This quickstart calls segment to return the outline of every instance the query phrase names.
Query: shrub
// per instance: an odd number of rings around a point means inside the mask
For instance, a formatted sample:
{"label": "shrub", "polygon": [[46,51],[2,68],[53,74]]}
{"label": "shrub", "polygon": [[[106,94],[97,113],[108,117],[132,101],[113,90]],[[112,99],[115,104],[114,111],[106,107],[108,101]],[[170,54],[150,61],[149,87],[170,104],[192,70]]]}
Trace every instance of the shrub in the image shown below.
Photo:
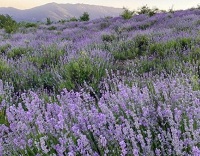
{"label": "shrub", "polygon": [[8,77],[7,77],[10,73],[11,72],[11,68],[9,66],[4,60],[0,59],[0,79],[5,80],[7,80]]}
{"label": "shrub", "polygon": [[75,17],[73,17],[68,20],[70,22],[74,21],[78,21],[79,20]]}
{"label": "shrub", "polygon": [[38,25],[35,23],[26,23],[25,26],[25,28],[34,28],[32,27],[37,28]]}
{"label": "shrub", "polygon": [[31,56],[29,57],[29,61],[33,63],[38,69],[42,69],[47,68],[51,66],[55,66],[59,63],[60,59],[60,56],[61,58],[64,54],[66,52],[62,49],[58,49],[56,46],[52,45],[48,47],[45,47],[41,50],[43,50],[43,53],[39,55]]}
{"label": "shrub", "polygon": [[0,15],[0,29],[4,28],[6,32],[7,33],[11,33],[16,32],[16,31],[18,27],[17,22],[14,20],[13,20],[11,16],[7,15]]}
{"label": "shrub", "polygon": [[136,52],[138,56],[143,55],[144,52],[146,52],[150,43],[150,40],[147,36],[143,35],[137,35],[134,40],[135,42],[135,44]]}
{"label": "shrub", "polygon": [[81,54],[81,55],[79,58],[71,60],[68,64],[65,64],[61,70],[62,76],[64,81],[61,83],[59,88],[61,89],[65,88],[70,89],[74,89],[77,91],[81,89],[81,88],[85,88],[84,82],[86,82],[86,84],[92,87],[95,94],[99,94],[100,93],[99,86],[100,82],[105,75],[105,70],[108,69],[108,65],[106,61],[96,57],[97,58],[90,58],[86,55],[85,54]]}
{"label": "shrub", "polygon": [[116,49],[112,50],[112,53],[115,59],[122,60],[132,59],[136,57],[135,50],[134,41],[130,40],[126,41],[122,41],[117,43],[118,44],[114,46],[115,48]]}
{"label": "shrub", "polygon": [[123,8],[124,10],[122,14],[120,15],[125,19],[129,19],[133,17],[131,16],[133,16],[135,12],[133,11],[128,10],[127,8]]}
{"label": "shrub", "polygon": [[6,44],[1,46],[0,47],[0,54],[5,53],[11,48],[11,45],[10,44]]}
{"label": "shrub", "polygon": [[40,88],[42,85],[42,88],[47,89],[47,91],[52,92],[56,90],[57,90],[58,85],[58,81],[52,72],[48,71],[44,71],[46,72],[42,72],[40,76],[39,78],[38,76]]}
{"label": "shrub", "polygon": [[143,6],[139,9],[140,10],[136,12],[139,14],[146,14],[150,16],[150,17],[156,14],[157,12],[158,14],[159,9],[157,8],[150,9],[147,5]]}
{"label": "shrub", "polygon": [[46,18],[46,23],[47,25],[51,25],[52,23],[52,22],[50,18]]}
{"label": "shrub", "polygon": [[7,57],[10,59],[11,58],[16,59],[29,52],[31,49],[27,48],[29,49],[21,47],[16,47],[18,48],[13,48],[12,50],[7,53]]}
{"label": "shrub", "polygon": [[110,25],[110,23],[108,22],[101,22],[100,24],[100,28],[101,30],[109,27]]}
{"label": "shrub", "polygon": [[56,30],[56,27],[54,26],[52,26],[47,29],[49,30]]}
{"label": "shrub", "polygon": [[115,35],[110,34],[112,35],[107,34],[103,34],[105,35],[102,35],[101,39],[102,37],[102,41],[109,42],[111,42],[115,40],[116,39]]}
{"label": "shrub", "polygon": [[92,78],[92,74],[94,73],[94,69],[91,59],[87,57],[81,57],[77,59],[75,59],[71,61],[67,64],[64,66],[63,77],[65,80],[65,82],[61,84],[61,89],[66,87],[68,89],[80,88],[80,86],[82,86],[84,82],[84,81],[89,82],[91,82]]}
{"label": "shrub", "polygon": [[89,21],[90,19],[89,14],[86,12],[85,11],[81,17],[80,15],[80,21]]}

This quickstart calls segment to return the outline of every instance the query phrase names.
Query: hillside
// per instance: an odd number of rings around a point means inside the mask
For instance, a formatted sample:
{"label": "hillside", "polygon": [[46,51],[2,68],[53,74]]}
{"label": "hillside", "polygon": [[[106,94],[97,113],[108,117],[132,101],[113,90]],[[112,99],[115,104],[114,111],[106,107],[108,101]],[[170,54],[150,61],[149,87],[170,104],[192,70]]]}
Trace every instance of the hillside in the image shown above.
{"label": "hillside", "polygon": [[56,21],[63,19],[68,19],[72,17],[76,17],[76,18],[80,17],[83,13],[83,12],[87,12],[90,14],[90,18],[93,19],[109,16],[118,16],[122,13],[122,9],[118,8],[107,7],[94,5],[80,4],[64,4],[50,3],[45,5],[44,5],[33,8],[32,9],[20,10],[13,8],[0,8],[0,14],[8,14],[18,21],[28,21],[32,22],[41,21],[45,21],[47,17],[51,17],[51,20]]}
{"label": "hillside", "polygon": [[7,34],[2,28],[0,32],[0,156],[33,156],[37,155],[62,156],[149,156],[200,156],[200,51],[200,8],[174,11],[164,13],[136,15],[126,20],[120,16],[113,18],[109,17],[96,19],[90,21],[56,22],[52,24],[40,23],[33,24],[27,23],[21,23],[20,27],[16,32]]}

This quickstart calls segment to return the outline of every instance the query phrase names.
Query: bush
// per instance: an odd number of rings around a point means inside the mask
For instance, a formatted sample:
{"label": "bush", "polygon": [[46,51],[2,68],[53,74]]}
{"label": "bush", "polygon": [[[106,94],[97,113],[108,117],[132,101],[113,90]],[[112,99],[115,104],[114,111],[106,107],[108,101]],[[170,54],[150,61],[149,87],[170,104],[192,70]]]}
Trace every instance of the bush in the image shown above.
{"label": "bush", "polygon": [[89,82],[91,82],[92,75],[94,71],[93,65],[91,60],[87,57],[82,57],[73,60],[68,63],[69,64],[64,65],[63,73],[63,77],[65,80],[65,82],[61,84],[60,88],[62,89],[63,88],[72,89],[79,88],[82,84],[83,86],[84,81]]}
{"label": "bush", "polygon": [[18,27],[17,22],[14,20],[13,20],[11,16],[7,15],[0,15],[0,29],[5,29],[6,33],[11,33],[16,32],[16,31]]}
{"label": "bush", "polygon": [[38,25],[35,23],[26,23],[25,26],[25,28],[33,28],[31,27],[36,28],[37,28]]}
{"label": "bush", "polygon": [[11,68],[9,66],[5,61],[0,59],[0,79],[8,81],[7,80],[8,77],[7,77],[10,73],[11,72]]}
{"label": "bush", "polygon": [[56,30],[56,27],[54,26],[52,26],[47,29],[49,30]]}
{"label": "bush", "polygon": [[50,18],[46,18],[46,23],[47,25],[51,25],[52,23],[52,22]]}
{"label": "bush", "polygon": [[128,10],[127,8],[123,8],[124,10],[121,16],[125,19],[129,19],[133,17],[131,16],[133,16],[135,12],[133,11]]}
{"label": "bush", "polygon": [[51,46],[43,48],[42,51],[43,49],[43,53],[42,55],[32,56],[29,57],[29,61],[33,63],[38,69],[42,69],[47,68],[51,66],[54,66],[60,63],[59,60],[60,62],[60,56],[61,58],[64,54],[66,52],[62,49],[58,49],[56,46],[52,45]]}
{"label": "bush", "polygon": [[10,58],[15,59],[16,59],[29,52],[31,49],[24,48],[22,47],[17,47],[19,48],[14,48],[10,51],[7,53],[7,56],[10,60]]}
{"label": "bush", "polygon": [[150,42],[148,37],[144,35],[137,35],[134,40],[135,42],[136,52],[138,56],[143,55],[144,52],[146,52],[150,43],[148,42]]}
{"label": "bush", "polygon": [[90,20],[89,15],[87,12],[84,12],[82,16],[80,16],[80,21],[89,21]]}
{"label": "bush", "polygon": [[0,47],[0,54],[5,53],[8,51],[9,48],[10,50],[11,46],[10,44],[6,44],[1,46]]}
{"label": "bush", "polygon": [[140,14],[146,14],[150,16],[150,17],[154,15],[159,12],[159,9],[157,8],[150,9],[147,5],[143,6],[142,6],[137,13]]}
{"label": "bush", "polygon": [[88,57],[89,56],[82,54],[79,58],[71,60],[68,64],[65,64],[61,70],[62,79],[65,80],[60,84],[59,88],[61,89],[66,88],[70,90],[70,89],[74,89],[78,92],[81,88],[85,88],[84,83],[85,81],[86,83],[86,84],[92,87],[95,94],[99,94],[100,93],[99,86],[100,82],[105,75],[105,69],[108,69],[108,65],[107,62],[106,62],[100,58],[94,58],[92,59]]}
{"label": "bush", "polygon": [[79,20],[75,17],[73,17],[69,19],[69,22],[73,21],[77,21]]}
{"label": "bush", "polygon": [[103,34],[105,35],[102,35],[101,39],[102,37],[102,41],[109,42],[111,42],[115,40],[116,39],[115,35]]}

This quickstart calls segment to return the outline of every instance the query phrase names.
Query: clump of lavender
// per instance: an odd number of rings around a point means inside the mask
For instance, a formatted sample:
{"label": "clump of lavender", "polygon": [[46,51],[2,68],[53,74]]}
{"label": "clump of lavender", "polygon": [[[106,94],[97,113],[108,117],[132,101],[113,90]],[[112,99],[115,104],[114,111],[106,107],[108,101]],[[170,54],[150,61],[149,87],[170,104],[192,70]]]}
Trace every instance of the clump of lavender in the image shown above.
{"label": "clump of lavender", "polygon": [[84,92],[70,92],[65,90],[57,97],[57,101],[53,103],[46,103],[33,92],[21,95],[22,102],[14,106],[11,106],[6,109],[6,113],[9,124],[9,126],[1,125],[1,141],[0,148],[4,155],[20,154],[25,155],[35,154],[46,155],[108,155],[199,155],[200,123],[200,111],[200,91],[193,91],[190,84],[180,79],[164,79],[166,80],[150,83],[145,87],[141,88],[136,85],[129,87],[120,82],[117,86],[117,91],[105,90],[101,99],[97,102],[88,94]]}

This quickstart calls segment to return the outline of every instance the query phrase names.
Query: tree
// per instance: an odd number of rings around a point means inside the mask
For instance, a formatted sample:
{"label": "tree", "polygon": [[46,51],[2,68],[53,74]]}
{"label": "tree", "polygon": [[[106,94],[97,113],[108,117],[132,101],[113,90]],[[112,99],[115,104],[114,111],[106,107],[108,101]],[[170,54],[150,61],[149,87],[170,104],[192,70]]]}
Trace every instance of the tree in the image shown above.
{"label": "tree", "polygon": [[51,25],[52,23],[52,22],[50,18],[46,18],[46,23],[47,25]]}
{"label": "tree", "polygon": [[148,14],[146,15],[152,16],[159,12],[159,9],[157,8],[150,9],[147,5],[143,6],[139,9],[140,10],[136,12],[139,14]]}
{"label": "tree", "polygon": [[127,8],[123,8],[124,10],[122,14],[120,15],[125,19],[129,19],[133,17],[131,16],[133,16],[135,12],[133,11],[128,10]]}
{"label": "tree", "polygon": [[89,15],[87,12],[84,12],[82,16],[80,16],[80,21],[89,21],[90,20]]}
{"label": "tree", "polygon": [[6,33],[11,33],[16,31],[18,27],[17,24],[18,23],[14,20],[13,20],[11,16],[7,15],[0,15],[0,29],[5,29]]}

